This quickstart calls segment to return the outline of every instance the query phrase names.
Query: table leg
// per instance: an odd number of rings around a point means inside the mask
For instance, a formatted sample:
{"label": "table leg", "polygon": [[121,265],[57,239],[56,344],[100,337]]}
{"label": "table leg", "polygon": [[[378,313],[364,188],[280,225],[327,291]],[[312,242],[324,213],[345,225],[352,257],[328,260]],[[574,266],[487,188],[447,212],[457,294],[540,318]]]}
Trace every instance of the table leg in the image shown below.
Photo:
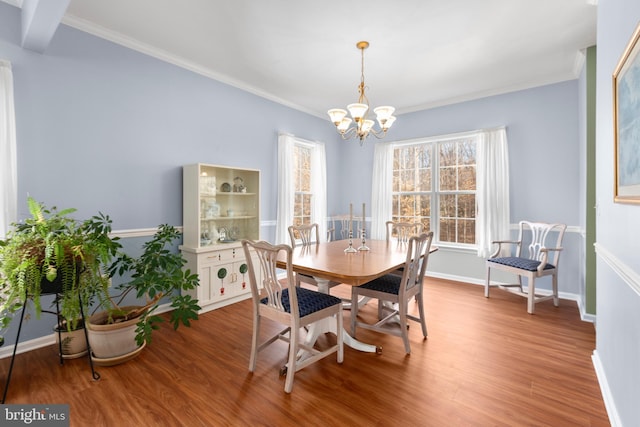
{"label": "table leg", "polygon": [[[320,334],[328,332],[336,334],[336,323],[330,319],[323,319],[310,325],[307,334],[305,338],[304,343],[311,346],[315,343]],[[365,352],[381,353],[381,348],[371,344],[367,344],[359,341],[354,338],[343,328],[342,332],[344,344],[357,350]],[[318,285],[319,292],[328,293],[329,288],[327,280],[316,278]],[[366,304],[366,301],[359,301],[358,304]]]}

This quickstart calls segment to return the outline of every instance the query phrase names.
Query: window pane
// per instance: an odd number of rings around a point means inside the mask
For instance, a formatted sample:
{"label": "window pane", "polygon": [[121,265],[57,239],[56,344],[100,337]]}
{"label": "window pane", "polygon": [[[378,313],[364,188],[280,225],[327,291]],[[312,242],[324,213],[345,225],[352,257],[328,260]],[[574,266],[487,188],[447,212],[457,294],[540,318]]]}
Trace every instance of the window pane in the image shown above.
{"label": "window pane", "polygon": [[415,214],[415,196],[411,195],[403,195],[400,199],[400,208],[399,217],[403,220],[409,217],[413,217]]}
{"label": "window pane", "polygon": [[458,169],[458,178],[459,190],[476,190],[476,170],[475,166],[463,166]]}
{"label": "window pane", "polygon": [[456,144],[452,142],[448,142],[439,144],[440,160],[440,167],[452,166],[456,165]]}
{"label": "window pane", "polygon": [[393,172],[392,191],[394,192],[398,192],[401,190],[400,187],[401,180],[400,177],[400,171],[394,168]]}
{"label": "window pane", "polygon": [[309,224],[311,220],[311,148],[300,145],[296,145],[293,150],[294,156],[294,164],[295,170],[292,172],[294,180],[294,213],[293,225]]}
{"label": "window pane", "polygon": [[456,190],[456,169],[452,167],[448,167],[446,168],[440,168],[440,191],[449,191]]}
{"label": "window pane", "polygon": [[416,191],[431,191],[431,176],[432,172],[431,167],[427,169],[419,169],[417,178]]}
{"label": "window pane", "polygon": [[458,234],[458,243],[475,244],[475,220],[466,220],[462,219],[458,221],[458,228],[457,226]]}
{"label": "window pane", "polygon": [[448,218],[456,218],[456,195],[441,195],[439,199],[440,203],[439,207],[440,215],[441,219]]}
{"label": "window pane", "polygon": [[439,236],[439,240],[443,242],[455,242],[455,220],[451,219],[445,219],[441,218],[439,222],[440,231]]}
{"label": "window pane", "polygon": [[297,160],[296,164],[297,166],[298,178],[295,189],[298,191],[310,191],[311,187],[310,183],[311,173],[311,153],[309,148],[305,147],[297,146],[295,150],[297,154]]}
{"label": "window pane", "polygon": [[400,191],[414,191],[415,186],[414,175],[414,170],[406,170],[401,172],[400,177],[401,178],[400,185]]}
{"label": "window pane", "polygon": [[431,215],[431,205],[430,201],[431,197],[428,195],[421,195],[417,196],[419,201],[418,201],[417,205],[419,206],[419,216],[424,217],[430,217]]}
{"label": "window pane", "polygon": [[467,139],[462,141],[458,143],[458,147],[459,159],[457,163],[467,165],[476,165],[476,144],[475,140],[471,139]]}
{"label": "window pane", "polygon": [[303,204],[303,215],[306,217],[310,218],[311,212],[311,195],[309,194],[304,194],[303,196],[302,194]]}
{"label": "window pane", "polygon": [[475,195],[471,194],[462,194],[458,196],[458,216],[461,218],[466,218],[468,219],[475,218]]}

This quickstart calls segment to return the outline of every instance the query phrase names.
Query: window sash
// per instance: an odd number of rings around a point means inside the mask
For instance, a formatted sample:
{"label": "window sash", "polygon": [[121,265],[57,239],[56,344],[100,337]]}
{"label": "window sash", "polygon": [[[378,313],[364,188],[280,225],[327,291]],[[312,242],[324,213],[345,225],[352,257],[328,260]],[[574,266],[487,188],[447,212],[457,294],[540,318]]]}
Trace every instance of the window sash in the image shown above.
{"label": "window sash", "polygon": [[[422,223],[425,230],[434,230],[434,240],[441,245],[475,248],[475,208],[477,181],[476,176],[477,133],[467,133],[457,135],[413,141],[409,143],[394,145],[394,156],[392,180],[392,219],[398,221],[418,221]],[[443,184],[443,178],[449,178]],[[442,211],[446,207],[448,211]]]}

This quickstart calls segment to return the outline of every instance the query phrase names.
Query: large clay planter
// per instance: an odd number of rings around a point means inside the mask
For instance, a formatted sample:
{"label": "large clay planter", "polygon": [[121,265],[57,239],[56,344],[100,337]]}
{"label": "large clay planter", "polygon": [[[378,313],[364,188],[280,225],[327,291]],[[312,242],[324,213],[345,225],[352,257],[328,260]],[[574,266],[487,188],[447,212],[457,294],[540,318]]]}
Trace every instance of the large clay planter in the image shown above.
{"label": "large clay planter", "polygon": [[[136,318],[125,321],[112,324],[103,324],[109,315],[105,312],[100,312],[90,317],[88,324],[88,331],[92,354],[92,358],[97,365],[112,365],[125,362],[137,356],[145,345],[138,346],[135,339],[136,332],[135,332],[139,318]],[[125,310],[130,307],[124,307]]]}

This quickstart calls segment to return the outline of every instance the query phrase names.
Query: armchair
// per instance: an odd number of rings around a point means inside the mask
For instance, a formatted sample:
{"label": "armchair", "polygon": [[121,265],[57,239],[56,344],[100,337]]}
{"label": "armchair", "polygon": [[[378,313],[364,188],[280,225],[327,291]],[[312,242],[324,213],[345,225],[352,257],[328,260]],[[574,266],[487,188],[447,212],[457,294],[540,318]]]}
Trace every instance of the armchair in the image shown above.
{"label": "armchair", "polygon": [[[555,306],[559,306],[558,287],[558,266],[563,236],[566,229],[566,224],[551,224],[536,222],[520,221],[518,241],[494,241],[498,245],[496,250],[486,262],[485,297],[489,298],[490,287],[498,287],[528,299],[527,310],[529,314],[534,314],[535,304],[552,298]],[[505,271],[517,275],[518,284],[492,284],[490,280],[491,269]],[[552,276],[552,295],[535,294],[535,279],[543,276]],[[499,256],[507,244],[515,248],[515,256]],[[528,289],[524,291],[522,281],[523,276],[528,279]],[[528,241],[528,254],[524,253],[523,248]],[[552,240],[555,234],[555,241]]]}

